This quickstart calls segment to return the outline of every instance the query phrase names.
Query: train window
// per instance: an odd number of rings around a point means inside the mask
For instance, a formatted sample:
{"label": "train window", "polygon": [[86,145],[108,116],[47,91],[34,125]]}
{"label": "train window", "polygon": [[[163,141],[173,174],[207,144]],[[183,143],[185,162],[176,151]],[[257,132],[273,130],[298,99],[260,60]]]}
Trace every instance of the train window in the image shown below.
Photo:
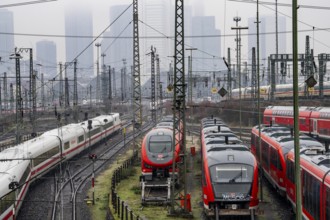
{"label": "train window", "polygon": [[78,143],[80,143],[84,141],[84,135],[82,135],[78,137]]}
{"label": "train window", "polygon": [[223,183],[229,183],[252,182],[253,176],[253,167],[249,165],[241,164],[220,164],[222,165],[217,165],[213,166],[210,168],[212,180],[212,182]]}
{"label": "train window", "polygon": [[2,213],[8,209],[13,203],[14,200],[15,202],[15,191],[13,191],[11,192],[5,196],[1,198],[0,203],[0,213]]}
{"label": "train window", "polygon": [[[31,170],[30,169],[30,164],[29,164],[23,174],[19,182],[19,186],[21,186],[26,183],[26,182]],[[22,188],[23,187],[20,187],[18,193],[19,193]]]}
{"label": "train window", "polygon": [[251,144],[252,146],[256,146],[256,142],[255,144],[256,140],[255,142],[255,136],[252,132],[251,134]]}
{"label": "train window", "polygon": [[168,153],[172,151],[172,140],[171,136],[167,135],[161,136],[156,135],[158,136],[151,136],[149,140],[149,151],[153,153]]}
{"label": "train window", "polygon": [[66,150],[70,148],[70,143],[69,142],[65,142],[64,145],[64,149]]}
{"label": "train window", "polygon": [[278,154],[277,150],[271,147],[270,148],[270,163],[275,167],[278,169]]}
{"label": "train window", "polygon": [[325,209],[326,213],[326,219],[330,219],[330,189],[328,186],[326,189],[326,211]]}
{"label": "train window", "polygon": [[113,120],[112,122],[111,120],[110,122],[106,124],[102,127],[104,127],[104,129],[106,129],[113,126],[114,124]]}
{"label": "train window", "polygon": [[269,167],[269,146],[266,142],[262,141],[262,159],[263,165],[267,167],[268,170]]}
{"label": "train window", "polygon": [[99,127],[95,129],[90,131],[90,135],[91,137],[101,132],[101,131],[100,127]]}
{"label": "train window", "polygon": [[35,166],[36,166],[45,161],[51,157],[59,153],[59,146],[57,146],[44,153],[40,155],[33,159],[34,165]]}
{"label": "train window", "polygon": [[299,121],[300,125],[304,125],[305,123],[305,119],[299,119]]}
{"label": "train window", "polygon": [[295,183],[294,174],[294,163],[292,161],[288,160],[287,159],[286,164],[287,168],[286,173],[287,178],[291,181],[290,182],[294,184]]}
{"label": "train window", "polygon": [[304,207],[313,217],[316,220],[320,219],[320,182],[313,176],[306,172],[302,172],[304,173],[303,178],[304,182],[303,187],[303,203]]}
{"label": "train window", "polygon": [[[258,140],[258,144],[256,140],[256,146],[255,144],[256,148],[256,156],[258,161],[260,161],[260,150],[259,142]],[[255,136],[257,140],[259,137],[259,136]]]}

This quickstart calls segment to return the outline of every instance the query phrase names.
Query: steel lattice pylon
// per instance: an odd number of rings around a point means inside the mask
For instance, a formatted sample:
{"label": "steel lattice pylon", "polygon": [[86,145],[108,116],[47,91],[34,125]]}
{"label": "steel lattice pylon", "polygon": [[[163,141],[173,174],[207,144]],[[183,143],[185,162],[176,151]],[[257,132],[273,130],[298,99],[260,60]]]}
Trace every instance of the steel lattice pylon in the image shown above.
{"label": "steel lattice pylon", "polygon": [[142,117],[141,96],[141,91],[140,72],[140,68],[139,47],[139,40],[138,19],[138,0],[133,0],[133,72],[134,70],[133,75],[134,80],[133,83],[133,108],[134,114],[133,119],[135,123],[134,128],[139,128],[142,124]]}
{"label": "steel lattice pylon", "polygon": [[155,79],[156,81],[155,70],[155,53],[156,49],[152,47],[151,48],[151,118],[153,123],[155,124],[157,119],[156,118],[156,84]]}
{"label": "steel lattice pylon", "polygon": [[[186,96],[185,91],[184,51],[184,0],[176,0],[175,7],[175,54],[174,58],[175,62],[174,67],[174,83],[173,106],[173,142],[175,145],[179,144],[180,148],[180,155],[183,158],[182,165],[176,163],[175,159],[173,159],[172,170],[173,170],[172,177],[171,202],[171,206],[170,215],[184,215],[189,214],[187,207],[187,201],[188,200],[184,199],[184,206],[183,209],[179,209],[179,213],[177,212],[176,207],[178,205],[175,201],[181,192],[183,197],[185,199],[187,195],[186,178],[186,170],[187,168],[185,154],[186,156],[186,138],[185,132],[186,134],[185,125],[186,124],[185,117],[185,100]],[[178,175],[178,180],[183,188],[175,191],[175,181],[174,174],[177,169],[179,170]],[[173,158],[175,158],[175,152],[173,152]]]}

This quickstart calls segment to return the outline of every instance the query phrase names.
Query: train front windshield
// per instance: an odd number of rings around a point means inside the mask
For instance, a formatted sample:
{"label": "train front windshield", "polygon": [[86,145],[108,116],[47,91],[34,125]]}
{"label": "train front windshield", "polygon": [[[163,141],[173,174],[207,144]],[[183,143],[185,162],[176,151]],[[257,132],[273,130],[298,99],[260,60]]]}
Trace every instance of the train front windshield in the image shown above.
{"label": "train front windshield", "polygon": [[172,152],[172,137],[170,136],[151,136],[149,142],[149,152],[154,153],[167,153]]}
{"label": "train front windshield", "polygon": [[218,165],[215,165],[210,168],[211,175],[213,188],[215,193],[215,197],[219,199],[243,199],[249,197],[251,189],[251,184],[253,181],[253,167],[249,165],[243,164],[222,164]]}

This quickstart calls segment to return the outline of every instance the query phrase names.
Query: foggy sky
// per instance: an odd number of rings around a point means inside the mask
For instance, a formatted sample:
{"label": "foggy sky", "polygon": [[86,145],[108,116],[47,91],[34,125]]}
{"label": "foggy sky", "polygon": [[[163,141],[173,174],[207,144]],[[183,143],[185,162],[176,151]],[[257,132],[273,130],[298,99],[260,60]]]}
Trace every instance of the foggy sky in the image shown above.
{"label": "foggy sky", "polygon": [[[14,13],[14,29],[15,33],[60,35],[64,35],[64,11],[66,7],[77,10],[83,5],[92,9],[94,28],[94,35],[97,36],[105,27],[109,25],[109,10],[110,6],[118,4],[128,4],[132,2],[127,0],[59,0],[54,2],[14,7],[6,8]],[[216,16],[216,27],[221,30],[221,34],[228,35],[232,35],[236,33],[230,28],[236,25],[232,18],[239,15],[242,19],[240,26],[247,26],[249,17],[256,17],[256,4],[235,2],[227,0],[185,0],[186,5],[194,3],[193,11],[194,15],[207,15]],[[311,30],[308,32],[303,32],[299,33],[299,42],[300,52],[303,53],[306,47],[304,47],[306,34],[311,35],[311,46],[315,49],[314,54],[325,53],[329,53],[330,49],[330,43],[327,41],[330,37],[329,31],[312,31],[312,27],[319,28],[329,28],[330,24],[326,21],[330,20],[330,10],[321,10],[300,8],[298,11],[298,19],[303,23],[299,23],[299,30]],[[60,37],[56,38],[52,37],[39,37],[15,36],[15,46],[20,47],[31,47],[35,48],[35,42],[46,39],[53,41],[57,44],[57,61],[65,61],[65,48],[64,50],[65,39]],[[228,47],[235,49],[235,45],[234,36],[223,37],[221,42],[222,54],[226,54],[225,51]],[[330,0],[300,0],[298,4],[307,5],[313,5],[330,7]],[[287,15],[286,27],[288,31],[291,29],[291,7],[278,7],[279,15]],[[260,15],[271,15],[275,16],[275,6],[266,6],[260,5]],[[247,37],[242,37],[242,59],[247,56]],[[286,34],[288,54],[292,49],[292,41],[291,34]],[[11,4],[29,0],[1,0],[0,5]],[[291,1],[285,0],[279,0],[278,3],[291,3]],[[275,0],[263,0],[270,2],[275,2]],[[163,1],[161,0],[147,0],[150,1]]]}

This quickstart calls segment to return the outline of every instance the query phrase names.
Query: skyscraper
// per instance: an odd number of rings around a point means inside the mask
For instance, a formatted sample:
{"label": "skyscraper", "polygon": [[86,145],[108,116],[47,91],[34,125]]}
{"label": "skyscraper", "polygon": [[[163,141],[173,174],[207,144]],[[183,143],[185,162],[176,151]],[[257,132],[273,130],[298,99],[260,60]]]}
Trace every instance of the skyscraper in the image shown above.
{"label": "skyscraper", "polygon": [[[166,65],[161,65],[161,69],[165,68],[167,69],[167,64],[171,58],[167,58],[174,55],[174,39],[169,39],[165,36],[173,36],[174,32],[174,5],[171,4],[171,1],[145,0],[144,0],[141,7],[142,11],[140,19],[144,22],[140,23],[141,31],[141,35],[149,37],[147,38],[143,38],[141,42],[142,50],[149,54],[151,46],[156,47],[156,52],[159,56],[161,62],[166,63]],[[147,69],[151,69],[148,66]]]}
{"label": "skyscraper", "polygon": [[[115,69],[115,73],[112,74],[113,89],[118,91],[114,91],[113,95],[118,95],[121,90],[121,78],[122,76],[121,71],[124,65],[124,61],[126,64],[126,73],[130,73],[130,67],[133,63],[133,31],[132,18],[133,20],[132,11],[132,6],[124,13],[123,12],[130,6],[128,5],[117,5],[110,8],[110,19],[109,24],[113,23],[110,27],[110,31],[104,33],[104,38],[101,43],[101,53],[105,54],[105,64],[110,66]],[[131,78],[126,77],[126,82],[129,86],[131,83],[127,81]],[[122,12],[123,14],[119,17]]]}
{"label": "skyscraper", "polygon": [[44,74],[45,79],[50,79],[56,76],[57,74],[57,61],[56,44],[52,41],[44,40],[36,43],[36,59],[38,64],[42,65],[42,70]]}
{"label": "skyscraper", "polygon": [[[66,62],[73,62],[77,56],[77,66],[83,71],[79,73],[82,78],[88,79],[94,75],[94,59],[93,55],[94,45],[87,46],[92,42],[93,30],[93,25],[92,14],[90,8],[84,7],[68,7],[65,12],[65,22],[66,48]],[[72,76],[72,71],[68,71],[68,77],[71,78]],[[78,58],[78,56],[81,52],[81,54]]]}
{"label": "skyscraper", "polygon": [[[211,71],[215,70],[216,63],[219,63],[219,58],[221,54],[221,47],[220,30],[215,28],[215,16],[194,16],[192,19],[192,34],[194,37],[192,40],[192,46],[199,50],[207,53],[199,53],[192,56],[194,60],[194,56],[198,56],[199,62],[193,62],[193,69],[196,71]],[[212,56],[217,58],[216,60],[212,59]]]}
{"label": "skyscraper", "polygon": [[[259,18],[261,22],[259,27],[259,31],[260,35],[259,34],[260,45],[259,43],[260,51],[260,63],[267,67],[267,59],[270,54],[276,54],[276,50],[275,17],[273,16],[263,16]],[[285,17],[279,15],[278,20],[278,53],[281,54],[286,53],[286,35],[282,33],[286,30],[286,22]],[[248,46],[248,50],[251,51],[252,47],[256,47],[256,32],[257,34],[256,27],[255,18],[249,18],[248,27],[249,27]],[[250,51],[248,54],[250,64],[252,59],[251,52]]]}
{"label": "skyscraper", "polygon": [[[1,73],[3,72],[7,72],[12,69],[14,72],[13,66],[14,68],[14,64],[13,60],[8,59],[12,53],[14,53],[15,48],[14,43],[14,35],[8,34],[0,34],[0,52],[1,62],[0,69]],[[0,28],[1,32],[6,33],[14,33],[13,14],[11,11],[4,9],[0,9]]]}

